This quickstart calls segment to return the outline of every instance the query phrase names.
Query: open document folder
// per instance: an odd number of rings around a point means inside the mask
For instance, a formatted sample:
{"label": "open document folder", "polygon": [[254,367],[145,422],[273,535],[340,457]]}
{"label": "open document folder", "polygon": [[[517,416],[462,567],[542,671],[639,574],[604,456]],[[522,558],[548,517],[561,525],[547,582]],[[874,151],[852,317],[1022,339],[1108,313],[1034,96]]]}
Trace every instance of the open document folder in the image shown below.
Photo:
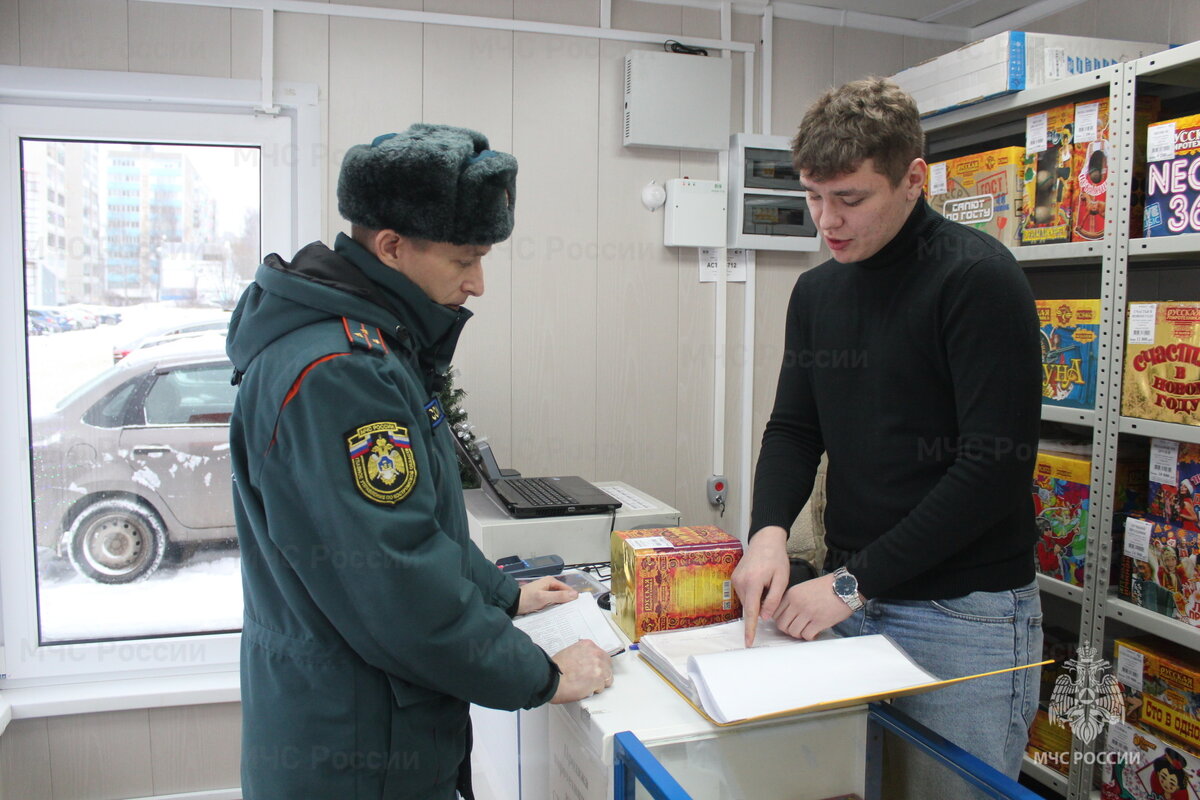
{"label": "open document folder", "polygon": [[773,623],[759,622],[754,647],[744,648],[744,625],[741,621],[644,635],[638,645],[640,655],[709,721],[721,725],[845,706],[925,691],[981,675],[942,681],[915,664],[892,640],[882,635],[839,638],[827,633],[813,641],[797,640],[777,631]]}

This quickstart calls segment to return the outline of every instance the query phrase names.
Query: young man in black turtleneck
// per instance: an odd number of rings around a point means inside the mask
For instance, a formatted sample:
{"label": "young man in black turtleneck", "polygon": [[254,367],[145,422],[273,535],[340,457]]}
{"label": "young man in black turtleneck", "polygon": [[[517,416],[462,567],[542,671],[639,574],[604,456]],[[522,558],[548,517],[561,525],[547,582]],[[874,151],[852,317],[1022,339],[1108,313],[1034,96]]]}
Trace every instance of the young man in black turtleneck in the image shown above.
{"label": "young man in black turtleneck", "polygon": [[[798,277],[786,316],[785,349],[774,408],[764,434],[755,480],[750,540],[732,581],[745,607],[749,645],[757,619],[772,619],[791,636],[810,639],[829,627],[844,635],[886,633],[927,670],[946,679],[1033,663],[1041,656],[1041,611],[1034,571],[1035,528],[1030,489],[1040,414],[1038,321],[1029,284],[1007,249],[986,235],[938,216],[924,201],[924,138],[914,101],[890,81],[872,78],[831,90],[808,109],[793,143],[793,157],[807,191],[809,209],[833,258]],[[898,700],[896,706],[1010,776],[1017,776],[1037,700],[1038,670],[1029,668]],[[825,575],[788,588],[788,529],[808,499],[822,453],[828,454]]]}

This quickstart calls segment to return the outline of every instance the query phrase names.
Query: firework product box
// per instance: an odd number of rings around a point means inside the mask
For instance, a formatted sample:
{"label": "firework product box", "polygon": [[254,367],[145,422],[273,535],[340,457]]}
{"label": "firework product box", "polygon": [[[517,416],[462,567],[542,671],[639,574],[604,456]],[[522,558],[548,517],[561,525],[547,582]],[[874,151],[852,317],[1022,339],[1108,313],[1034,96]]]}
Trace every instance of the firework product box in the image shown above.
{"label": "firework product box", "polygon": [[741,605],[732,590],[731,575],[742,554],[742,542],[715,526],[697,526],[612,532],[611,541],[611,586],[614,615],[620,628],[634,643],[647,633],[707,625],[741,618]]}
{"label": "firework product box", "polygon": [[1193,531],[1200,531],[1200,497],[1196,496],[1200,488],[1200,444],[1184,443],[1162,439],[1152,439],[1148,473],[1148,513],[1168,523]]}
{"label": "firework product box", "polygon": [[[1196,717],[1200,708],[1200,663],[1192,653],[1164,642],[1139,639],[1117,639],[1114,644],[1115,677],[1123,689],[1125,700],[1125,721],[1141,729],[1178,742],[1192,752],[1200,752],[1200,720]],[[1102,680],[1099,693],[1104,695],[1106,683]]]}
{"label": "firework product box", "polygon": [[1068,104],[1027,116],[1027,135],[1022,177],[1024,185],[1020,237],[1020,245],[1035,245],[1067,242],[1071,240],[1074,183],[1072,179],[1073,132],[1075,121],[1075,105]]}
{"label": "firework product box", "polygon": [[1036,305],[1040,323],[1043,376],[1042,399],[1045,404],[1078,408],[1094,408],[1096,395],[1098,341],[1100,326],[1100,301],[1096,299],[1076,300],[1037,300]]}
{"label": "firework product box", "polygon": [[1090,477],[1090,458],[1066,453],[1038,451],[1034,472],[1033,497],[1037,525],[1040,535],[1036,550],[1038,570],[1043,574],[1076,586],[1082,586],[1089,511]]}
{"label": "firework product box", "polygon": [[1123,381],[1122,414],[1132,417],[1195,425],[1200,423],[1200,302],[1130,303],[1128,307],[1127,336]]}
{"label": "firework product box", "polygon": [[1143,231],[1145,237],[1164,236],[1200,232],[1200,113],[1152,124],[1147,127],[1146,158],[1147,166],[1145,207],[1143,217]]}
{"label": "firework product box", "polygon": [[1132,514],[1125,520],[1119,593],[1132,603],[1193,626],[1200,627],[1200,578],[1197,574],[1197,556],[1200,551],[1200,534],[1141,514]]}
{"label": "firework product box", "polygon": [[[1112,154],[1111,123],[1108,98],[1076,104],[1072,149],[1072,176],[1074,199],[1071,241],[1095,241],[1102,238],[1110,183],[1110,158]],[[1133,168],[1133,193],[1131,201],[1131,235],[1140,235],[1145,194],[1145,142],[1147,126],[1156,119],[1160,106],[1160,98],[1143,94],[1137,98],[1135,110],[1135,138]]]}
{"label": "firework product box", "polygon": [[1072,745],[1072,735],[1069,727],[1050,721],[1048,711],[1040,706],[1036,711],[1034,720],[1030,728],[1026,752],[1031,759],[1064,775],[1069,773]]}
{"label": "firework product box", "polygon": [[1100,788],[1100,800],[1130,800],[1135,797],[1150,800],[1188,800],[1200,796],[1200,759],[1194,753],[1195,748],[1186,748],[1177,742],[1123,723],[1113,723],[1108,726],[1106,741],[1099,758]]}
{"label": "firework product box", "polygon": [[1025,151],[1020,147],[1008,147],[931,164],[929,169],[927,190],[931,206],[948,219],[959,222],[989,234],[1007,246],[1019,245],[1018,230],[1024,189],[1020,179]]}

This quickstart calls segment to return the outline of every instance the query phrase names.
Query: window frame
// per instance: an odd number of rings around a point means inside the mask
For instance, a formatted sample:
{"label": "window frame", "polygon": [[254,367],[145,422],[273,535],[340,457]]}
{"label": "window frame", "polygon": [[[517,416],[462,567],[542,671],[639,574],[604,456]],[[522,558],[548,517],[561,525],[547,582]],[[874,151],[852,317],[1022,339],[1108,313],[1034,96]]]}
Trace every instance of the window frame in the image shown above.
{"label": "window frame", "polygon": [[13,690],[43,685],[232,672],[237,669],[240,634],[222,633],[147,637],[86,644],[39,644],[36,560],[34,544],[28,395],[20,143],[22,137],[192,144],[234,144],[260,147],[262,252],[294,253],[302,243],[320,238],[322,148],[316,86],[277,82],[273,113],[263,113],[261,82],[180,76],[0,66],[0,248],[0,263],[8,266],[0,274],[0,422],[11,452],[0,464],[0,504],[11,510],[0,522],[0,689]]}

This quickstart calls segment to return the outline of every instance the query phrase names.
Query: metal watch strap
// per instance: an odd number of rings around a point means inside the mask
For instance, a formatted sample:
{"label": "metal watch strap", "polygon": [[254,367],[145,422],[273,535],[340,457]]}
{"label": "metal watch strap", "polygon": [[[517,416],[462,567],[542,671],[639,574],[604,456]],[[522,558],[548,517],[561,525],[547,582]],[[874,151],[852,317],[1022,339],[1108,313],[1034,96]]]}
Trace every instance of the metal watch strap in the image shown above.
{"label": "metal watch strap", "polygon": [[[833,572],[834,578],[833,591],[851,610],[856,612],[865,606],[857,589],[857,579],[843,566],[838,568]],[[837,585],[842,577],[847,577],[854,581],[854,587],[850,592],[844,593],[838,590]]]}

